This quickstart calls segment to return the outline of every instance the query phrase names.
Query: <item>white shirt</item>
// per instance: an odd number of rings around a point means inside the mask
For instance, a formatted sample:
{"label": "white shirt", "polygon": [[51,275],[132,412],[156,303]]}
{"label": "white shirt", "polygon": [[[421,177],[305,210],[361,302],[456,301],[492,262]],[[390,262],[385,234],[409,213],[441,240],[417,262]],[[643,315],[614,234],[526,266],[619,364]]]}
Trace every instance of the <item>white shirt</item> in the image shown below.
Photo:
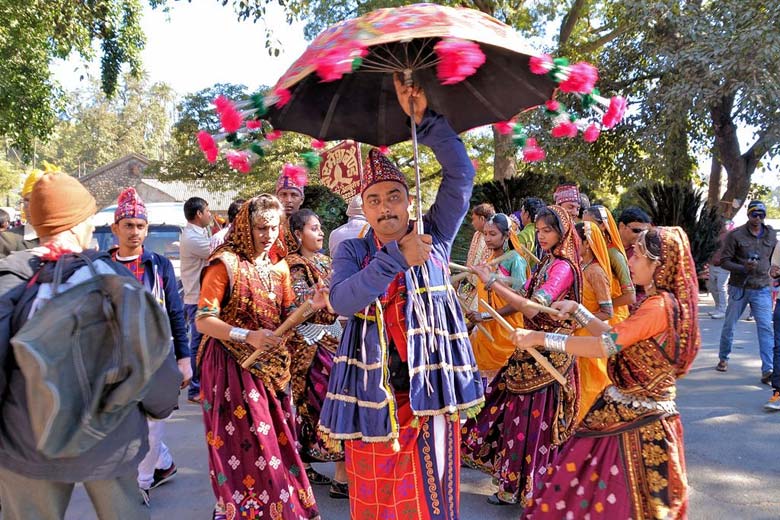
{"label": "white shirt", "polygon": [[228,224],[210,238],[210,252],[212,252],[224,243],[226,237],[231,228],[231,224]]}
{"label": "white shirt", "polygon": [[183,304],[198,304],[200,289],[200,278],[202,269],[207,265],[207,260],[210,254],[210,239],[207,229],[189,223],[183,229],[180,244],[180,275],[184,291]]}
{"label": "white shirt", "polygon": [[354,216],[349,218],[347,223],[333,230],[330,235],[328,243],[329,255],[333,258],[337,248],[340,243],[347,239],[364,237],[370,227],[364,216]]}

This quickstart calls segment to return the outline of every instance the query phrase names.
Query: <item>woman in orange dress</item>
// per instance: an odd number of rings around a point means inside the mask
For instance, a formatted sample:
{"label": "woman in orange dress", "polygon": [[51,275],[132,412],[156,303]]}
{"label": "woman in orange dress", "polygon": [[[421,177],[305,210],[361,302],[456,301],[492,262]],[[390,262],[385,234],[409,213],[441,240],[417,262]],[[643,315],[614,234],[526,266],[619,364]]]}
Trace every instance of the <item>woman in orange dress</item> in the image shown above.
{"label": "woman in orange dress", "polygon": [[518,329],[512,337],[519,349],[537,348],[584,357],[608,357],[608,372],[611,384],[604,390],[536,487],[533,500],[522,516],[527,520],[573,518],[683,519],[687,517],[688,489],[684,455],[682,423],[675,404],[676,380],[687,373],[701,344],[697,318],[698,288],[696,272],[687,237],[681,228],[658,228],[640,233],[630,264],[633,281],[646,289],[648,296],[628,319],[613,327],[588,313],[582,306],[570,301],[553,303],[563,317],[572,316],[594,336],[576,337]]}

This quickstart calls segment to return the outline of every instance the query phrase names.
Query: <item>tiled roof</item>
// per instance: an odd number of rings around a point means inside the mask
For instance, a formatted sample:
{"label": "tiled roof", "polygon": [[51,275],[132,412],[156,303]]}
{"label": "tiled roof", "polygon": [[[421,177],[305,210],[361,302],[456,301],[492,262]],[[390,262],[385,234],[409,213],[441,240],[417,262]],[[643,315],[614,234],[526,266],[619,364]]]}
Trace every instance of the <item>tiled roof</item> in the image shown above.
{"label": "tiled roof", "polygon": [[140,182],[167,194],[179,202],[183,202],[192,197],[198,197],[202,198],[208,202],[210,209],[217,211],[227,211],[233,200],[239,198],[239,190],[235,189],[219,192],[207,189],[203,184],[197,181],[160,181],[156,179],[146,178],[142,178]]}

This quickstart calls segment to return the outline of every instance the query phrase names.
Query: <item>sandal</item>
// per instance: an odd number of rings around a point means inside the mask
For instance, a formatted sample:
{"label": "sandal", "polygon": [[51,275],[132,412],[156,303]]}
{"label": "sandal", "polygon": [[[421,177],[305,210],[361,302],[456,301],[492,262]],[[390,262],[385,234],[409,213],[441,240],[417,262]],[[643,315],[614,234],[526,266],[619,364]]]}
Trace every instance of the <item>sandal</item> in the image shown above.
{"label": "sandal", "polygon": [[349,499],[349,490],[347,481],[343,483],[333,480],[330,486],[328,494],[329,494],[329,497],[336,499]]}
{"label": "sandal", "polygon": [[501,499],[498,493],[494,493],[487,498],[487,502],[492,505],[504,506],[507,505],[514,505],[514,503]]}
{"label": "sandal", "polygon": [[319,473],[310,466],[305,468],[306,474],[309,480],[310,484],[315,485],[324,485],[331,484],[332,480],[328,477]]}

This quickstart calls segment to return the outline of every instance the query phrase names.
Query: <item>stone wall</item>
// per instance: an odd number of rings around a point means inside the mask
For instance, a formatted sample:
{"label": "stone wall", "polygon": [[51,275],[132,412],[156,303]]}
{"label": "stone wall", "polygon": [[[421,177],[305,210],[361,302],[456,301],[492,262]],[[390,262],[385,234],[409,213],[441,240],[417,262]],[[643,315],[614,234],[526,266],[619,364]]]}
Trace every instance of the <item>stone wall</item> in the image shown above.
{"label": "stone wall", "polygon": [[130,154],[104,166],[79,180],[95,198],[99,209],[115,204],[118,196],[122,190],[130,186],[137,186],[141,179],[143,171],[149,163],[148,159],[136,154]]}

